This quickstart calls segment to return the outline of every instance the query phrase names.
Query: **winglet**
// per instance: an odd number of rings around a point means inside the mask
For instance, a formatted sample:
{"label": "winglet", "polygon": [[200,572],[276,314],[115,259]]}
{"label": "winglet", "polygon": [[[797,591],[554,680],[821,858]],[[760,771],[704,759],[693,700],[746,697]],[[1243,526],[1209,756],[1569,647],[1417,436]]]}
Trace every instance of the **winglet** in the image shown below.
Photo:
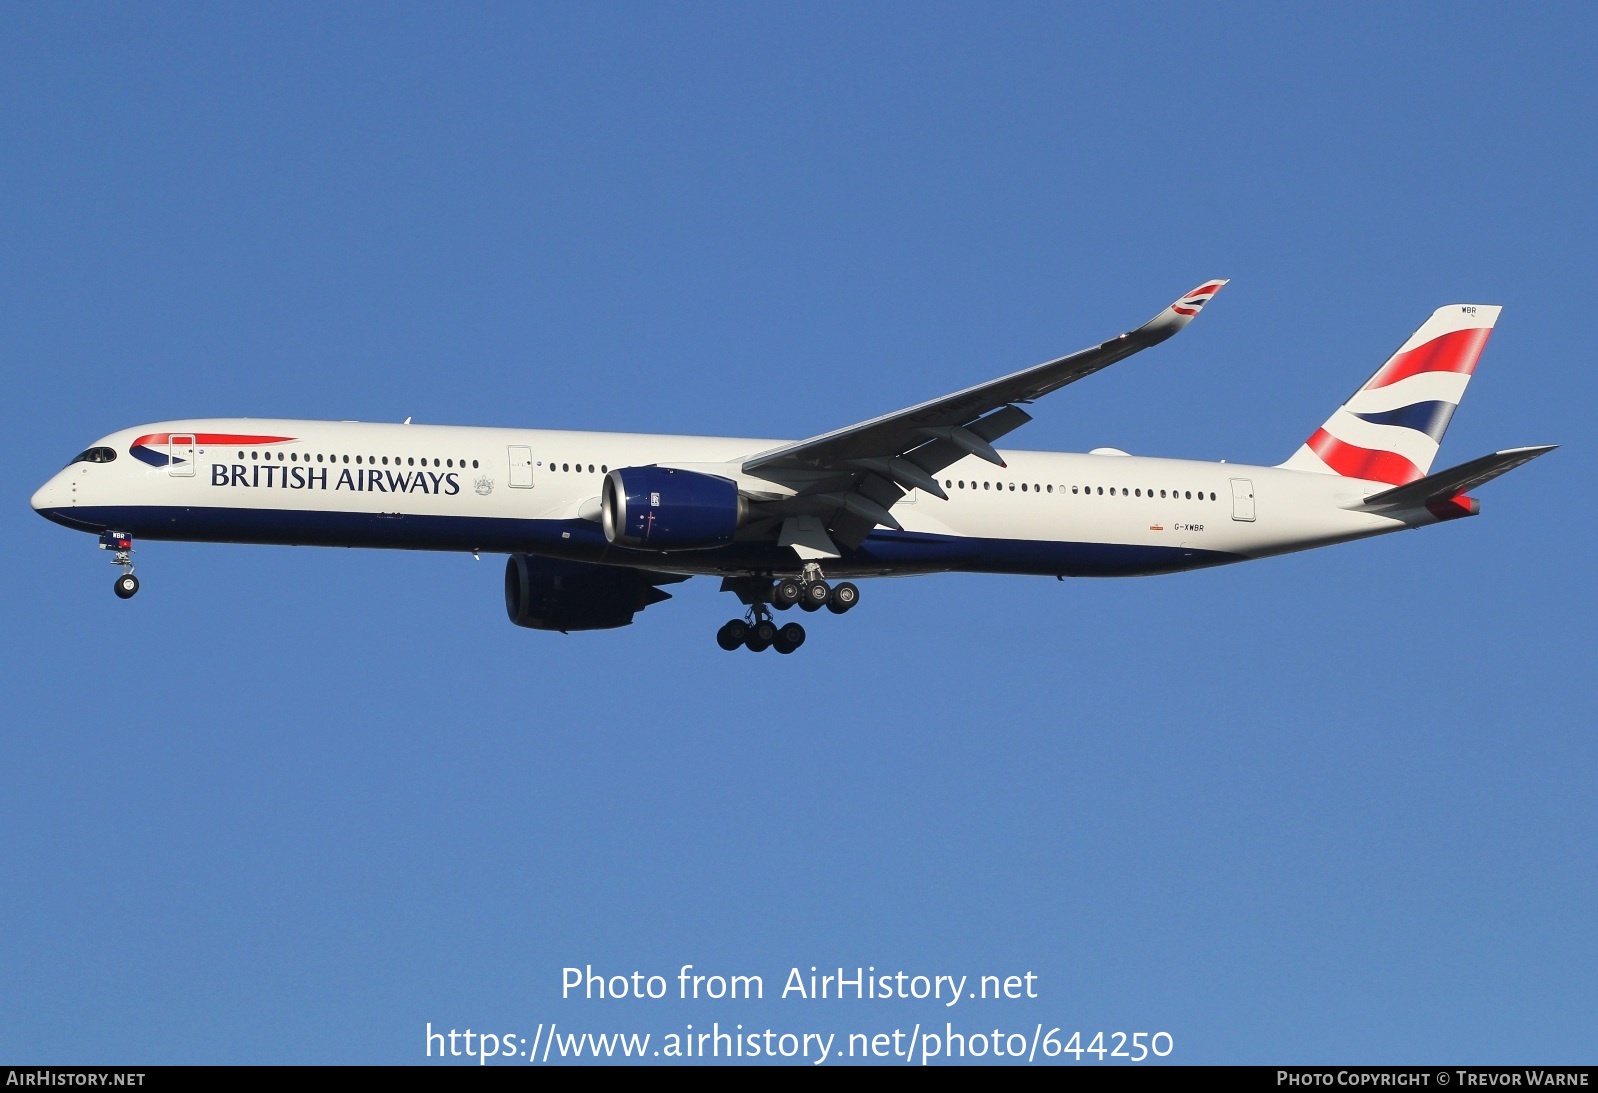
{"label": "winglet", "polygon": [[1170,337],[1185,327],[1229,280],[1227,279],[1213,279],[1203,283],[1179,299],[1133,333],[1147,339],[1151,345]]}
{"label": "winglet", "polygon": [[1208,301],[1227,283],[1229,279],[1213,279],[1199,286],[1171,306],[1171,310],[1190,319],[1197,314]]}

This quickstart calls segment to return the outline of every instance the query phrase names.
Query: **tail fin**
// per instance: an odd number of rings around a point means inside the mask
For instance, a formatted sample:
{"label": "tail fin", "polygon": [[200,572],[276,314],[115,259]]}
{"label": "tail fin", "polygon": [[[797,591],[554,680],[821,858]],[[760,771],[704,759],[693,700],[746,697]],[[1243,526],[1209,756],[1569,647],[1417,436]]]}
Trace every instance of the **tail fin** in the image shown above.
{"label": "tail fin", "polygon": [[1451,304],[1438,309],[1339,410],[1280,467],[1331,474],[1400,486],[1423,478],[1429,470],[1448,424],[1459,403],[1500,312],[1500,306]]}

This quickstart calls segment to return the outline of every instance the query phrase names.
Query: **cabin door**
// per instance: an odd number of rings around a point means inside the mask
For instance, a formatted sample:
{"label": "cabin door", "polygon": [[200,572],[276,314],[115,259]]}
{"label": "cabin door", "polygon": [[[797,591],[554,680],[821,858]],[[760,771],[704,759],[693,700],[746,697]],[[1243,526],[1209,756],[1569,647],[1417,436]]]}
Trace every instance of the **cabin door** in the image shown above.
{"label": "cabin door", "polygon": [[169,476],[194,476],[196,463],[196,437],[192,434],[172,434],[169,438]]}
{"label": "cabin door", "polygon": [[1232,495],[1233,511],[1232,518],[1237,521],[1253,522],[1256,514],[1253,482],[1248,479],[1235,478],[1230,480]]}
{"label": "cabin door", "polygon": [[509,486],[515,488],[531,488],[533,484],[533,461],[530,446],[508,446],[510,471],[509,476]]}

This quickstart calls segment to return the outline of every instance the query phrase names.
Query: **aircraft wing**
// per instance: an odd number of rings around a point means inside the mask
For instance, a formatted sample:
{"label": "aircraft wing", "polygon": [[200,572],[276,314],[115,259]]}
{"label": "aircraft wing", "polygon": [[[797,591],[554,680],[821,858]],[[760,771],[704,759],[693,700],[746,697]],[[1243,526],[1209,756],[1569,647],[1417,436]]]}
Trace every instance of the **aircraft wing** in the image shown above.
{"label": "aircraft wing", "polygon": [[794,488],[797,496],[768,509],[771,517],[783,517],[782,540],[808,540],[818,555],[836,554],[816,531],[824,528],[831,538],[853,548],[878,524],[900,529],[889,508],[909,490],[919,488],[946,500],[946,493],[933,476],[969,453],[1004,467],[991,443],[1031,419],[1020,406],[1161,342],[1183,329],[1227,281],[1219,278],[1203,283],[1141,326],[1097,346],[889,414],[752,456],[741,465],[743,473]]}

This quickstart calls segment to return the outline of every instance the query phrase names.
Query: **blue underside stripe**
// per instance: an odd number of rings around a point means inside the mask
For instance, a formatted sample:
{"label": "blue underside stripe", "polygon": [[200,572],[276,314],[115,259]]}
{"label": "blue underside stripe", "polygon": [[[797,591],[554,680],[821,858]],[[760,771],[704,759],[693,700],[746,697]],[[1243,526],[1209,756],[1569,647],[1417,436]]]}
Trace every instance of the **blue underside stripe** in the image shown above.
{"label": "blue underside stripe", "polygon": [[[138,539],[459,551],[480,550],[492,553],[531,553],[580,561],[716,572],[793,572],[798,566],[791,550],[768,543],[735,543],[716,550],[662,553],[611,547],[597,524],[579,520],[566,521],[257,509],[108,506],[44,511],[42,515],[66,526],[97,534],[108,529],[128,532]],[[879,530],[840,560],[826,564],[829,571],[850,574],[963,571],[1072,576],[1122,576],[1181,571],[1243,560],[1243,555],[1185,547],[940,536]]]}

